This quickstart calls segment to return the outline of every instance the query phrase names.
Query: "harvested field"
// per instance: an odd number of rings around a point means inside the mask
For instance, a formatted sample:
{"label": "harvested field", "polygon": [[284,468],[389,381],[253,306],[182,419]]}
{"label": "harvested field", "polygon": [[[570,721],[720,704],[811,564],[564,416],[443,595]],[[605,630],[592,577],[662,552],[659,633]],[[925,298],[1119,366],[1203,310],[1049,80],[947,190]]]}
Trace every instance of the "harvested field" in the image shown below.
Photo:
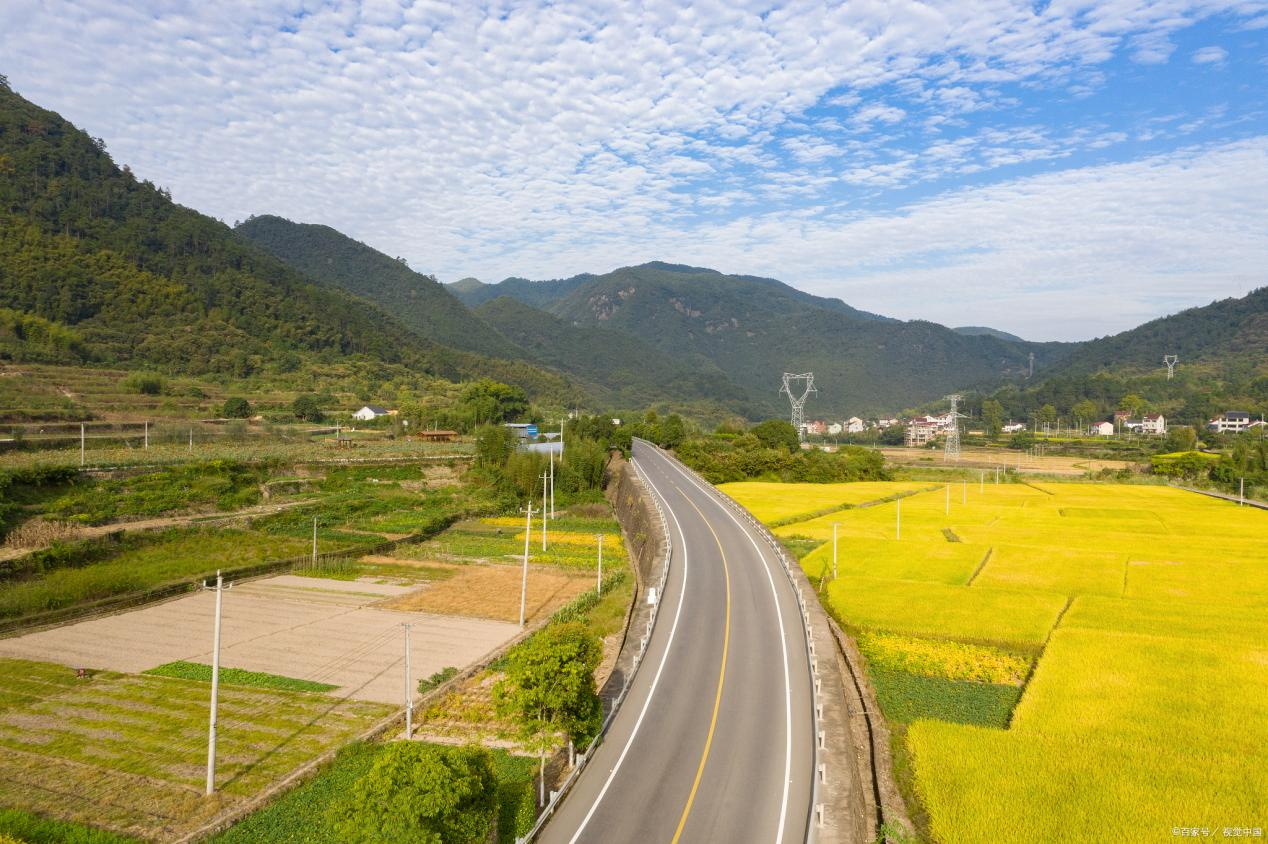
{"label": "harvested field", "polygon": [[[472,565],[451,567],[456,570],[453,576],[387,602],[382,607],[396,610],[466,616],[518,623],[519,617],[522,568],[517,566]],[[580,576],[532,567],[529,572],[525,614],[528,624],[544,615],[550,614],[582,593],[594,587],[594,578],[588,575]]]}
{"label": "harvested field", "polygon": [[[347,581],[285,575],[244,583],[224,593],[221,665],[338,685],[336,695],[394,704],[401,699],[403,648],[402,622],[411,623],[412,683],[448,666],[465,666],[519,633],[518,625],[473,618],[460,618],[381,608],[377,603],[409,593],[411,587],[361,581]],[[0,640],[0,656],[52,661],[68,666],[138,672],[178,660],[209,664],[215,599],[211,592],[203,592],[142,609]]]}
{"label": "harvested field", "polygon": [[[1014,450],[968,448],[961,451],[960,461],[956,464],[956,468],[983,468],[992,469],[997,466],[1006,466],[1022,473],[1080,476],[1087,472],[1098,472],[1104,469],[1117,470],[1134,466],[1130,461],[1058,455],[1031,456]],[[944,465],[941,450],[913,448],[882,448],[881,452],[887,461],[901,465],[916,465],[927,464]]]}

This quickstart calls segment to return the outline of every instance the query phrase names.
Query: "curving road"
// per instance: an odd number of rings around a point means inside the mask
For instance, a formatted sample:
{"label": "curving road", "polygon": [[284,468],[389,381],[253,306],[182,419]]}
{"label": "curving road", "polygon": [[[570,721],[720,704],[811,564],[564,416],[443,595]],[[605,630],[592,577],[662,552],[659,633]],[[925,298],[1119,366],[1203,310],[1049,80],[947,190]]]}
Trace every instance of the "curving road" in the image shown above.
{"label": "curving road", "polygon": [[673,560],[655,630],[632,687],[595,756],[539,837],[553,844],[580,842],[804,842],[809,828],[814,774],[813,699],[805,639],[795,593],[777,558],[755,532],[720,501],[715,491],[684,471],[674,458],[636,441],[634,459],[667,514]]}

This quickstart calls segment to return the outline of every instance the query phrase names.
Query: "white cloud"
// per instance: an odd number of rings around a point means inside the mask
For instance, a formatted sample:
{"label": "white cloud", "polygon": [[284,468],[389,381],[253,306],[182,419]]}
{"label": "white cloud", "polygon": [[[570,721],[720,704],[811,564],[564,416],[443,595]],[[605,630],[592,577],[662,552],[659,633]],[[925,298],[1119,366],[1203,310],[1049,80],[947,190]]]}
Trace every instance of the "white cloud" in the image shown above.
{"label": "white cloud", "polygon": [[[1170,55],[1173,34],[1216,13],[1256,23],[1261,0],[1056,0],[1038,8],[1026,0],[987,0],[971,3],[800,3],[778,8],[752,0],[688,6],[672,0],[468,4],[281,0],[136,0],[8,0],[0,6],[0,54],[14,89],[104,138],[118,161],[172,190],[177,200],[230,221],[260,212],[325,223],[442,276],[562,275],[666,256],[747,271],[737,255],[791,281],[822,284],[831,278],[860,278],[861,237],[869,225],[882,226],[907,248],[893,263],[911,262],[938,201],[909,211],[921,224],[901,233],[903,217],[842,218],[889,189],[1042,161],[1053,162],[1124,141],[1122,126],[1083,131],[1048,125],[992,125],[990,115],[1019,106],[1011,92],[1057,90],[1082,97],[1104,83],[1101,67],[1118,52],[1158,61]],[[961,235],[972,241],[1002,225],[1019,244],[1025,234],[991,215],[996,208],[1035,208],[1037,197],[974,194],[983,204],[964,204]],[[880,309],[892,276],[882,272],[877,286],[848,288]],[[1177,288],[1210,273],[1200,267],[1147,282]],[[952,270],[926,258],[929,283],[960,284]],[[927,295],[924,316],[955,322],[935,309],[961,300]],[[1180,235],[1215,267],[1235,260]],[[1151,194],[1140,221],[1161,213],[1161,194]],[[841,110],[831,119],[806,110],[819,105]],[[1108,273],[1121,266],[1099,251]],[[992,254],[1021,255],[995,243]],[[1135,296],[1119,281],[1115,295]]]}
{"label": "white cloud", "polygon": [[1221,64],[1225,62],[1228,56],[1228,52],[1223,48],[1216,46],[1206,46],[1195,51],[1192,55],[1192,61],[1197,64]]}

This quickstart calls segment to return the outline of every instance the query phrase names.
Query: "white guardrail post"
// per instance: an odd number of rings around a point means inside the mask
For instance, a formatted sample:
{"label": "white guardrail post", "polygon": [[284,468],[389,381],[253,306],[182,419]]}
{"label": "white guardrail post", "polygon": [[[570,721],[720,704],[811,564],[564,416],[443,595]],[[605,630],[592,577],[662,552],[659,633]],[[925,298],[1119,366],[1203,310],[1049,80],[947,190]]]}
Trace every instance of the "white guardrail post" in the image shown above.
{"label": "white guardrail post", "polygon": [[526,844],[535,839],[589,762],[608,731],[615,716],[628,693],[647,649],[659,611],[672,559],[672,543],[668,528],[668,522],[659,500],[652,492],[650,484],[642,470],[631,455],[630,464],[634,469],[637,482],[643,488],[645,497],[653,503],[665,542],[663,551],[664,559],[657,588],[657,599],[652,605],[645,632],[640,639],[638,649],[633,658],[632,667],[598,733],[586,748],[577,755],[576,764],[558,790],[550,791],[550,799],[534,825],[524,836],[515,838],[517,844]]}

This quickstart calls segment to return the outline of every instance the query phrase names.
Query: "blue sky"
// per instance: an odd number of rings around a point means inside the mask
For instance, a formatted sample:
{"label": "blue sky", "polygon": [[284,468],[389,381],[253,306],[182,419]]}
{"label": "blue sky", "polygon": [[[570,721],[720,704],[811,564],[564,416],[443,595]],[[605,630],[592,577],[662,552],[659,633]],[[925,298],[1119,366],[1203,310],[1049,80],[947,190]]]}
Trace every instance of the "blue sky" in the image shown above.
{"label": "blue sky", "polygon": [[558,277],[658,259],[768,276],[890,316],[999,327],[1037,339],[1081,339],[1126,329],[1152,317],[1268,285],[1268,1],[1107,0],[1103,2],[813,3],[405,2],[324,3],[301,0],[214,3],[11,0],[0,7],[0,65],[14,89],[104,138],[117,161],[171,190],[176,200],[230,222],[263,212],[330,225],[442,278]]}

